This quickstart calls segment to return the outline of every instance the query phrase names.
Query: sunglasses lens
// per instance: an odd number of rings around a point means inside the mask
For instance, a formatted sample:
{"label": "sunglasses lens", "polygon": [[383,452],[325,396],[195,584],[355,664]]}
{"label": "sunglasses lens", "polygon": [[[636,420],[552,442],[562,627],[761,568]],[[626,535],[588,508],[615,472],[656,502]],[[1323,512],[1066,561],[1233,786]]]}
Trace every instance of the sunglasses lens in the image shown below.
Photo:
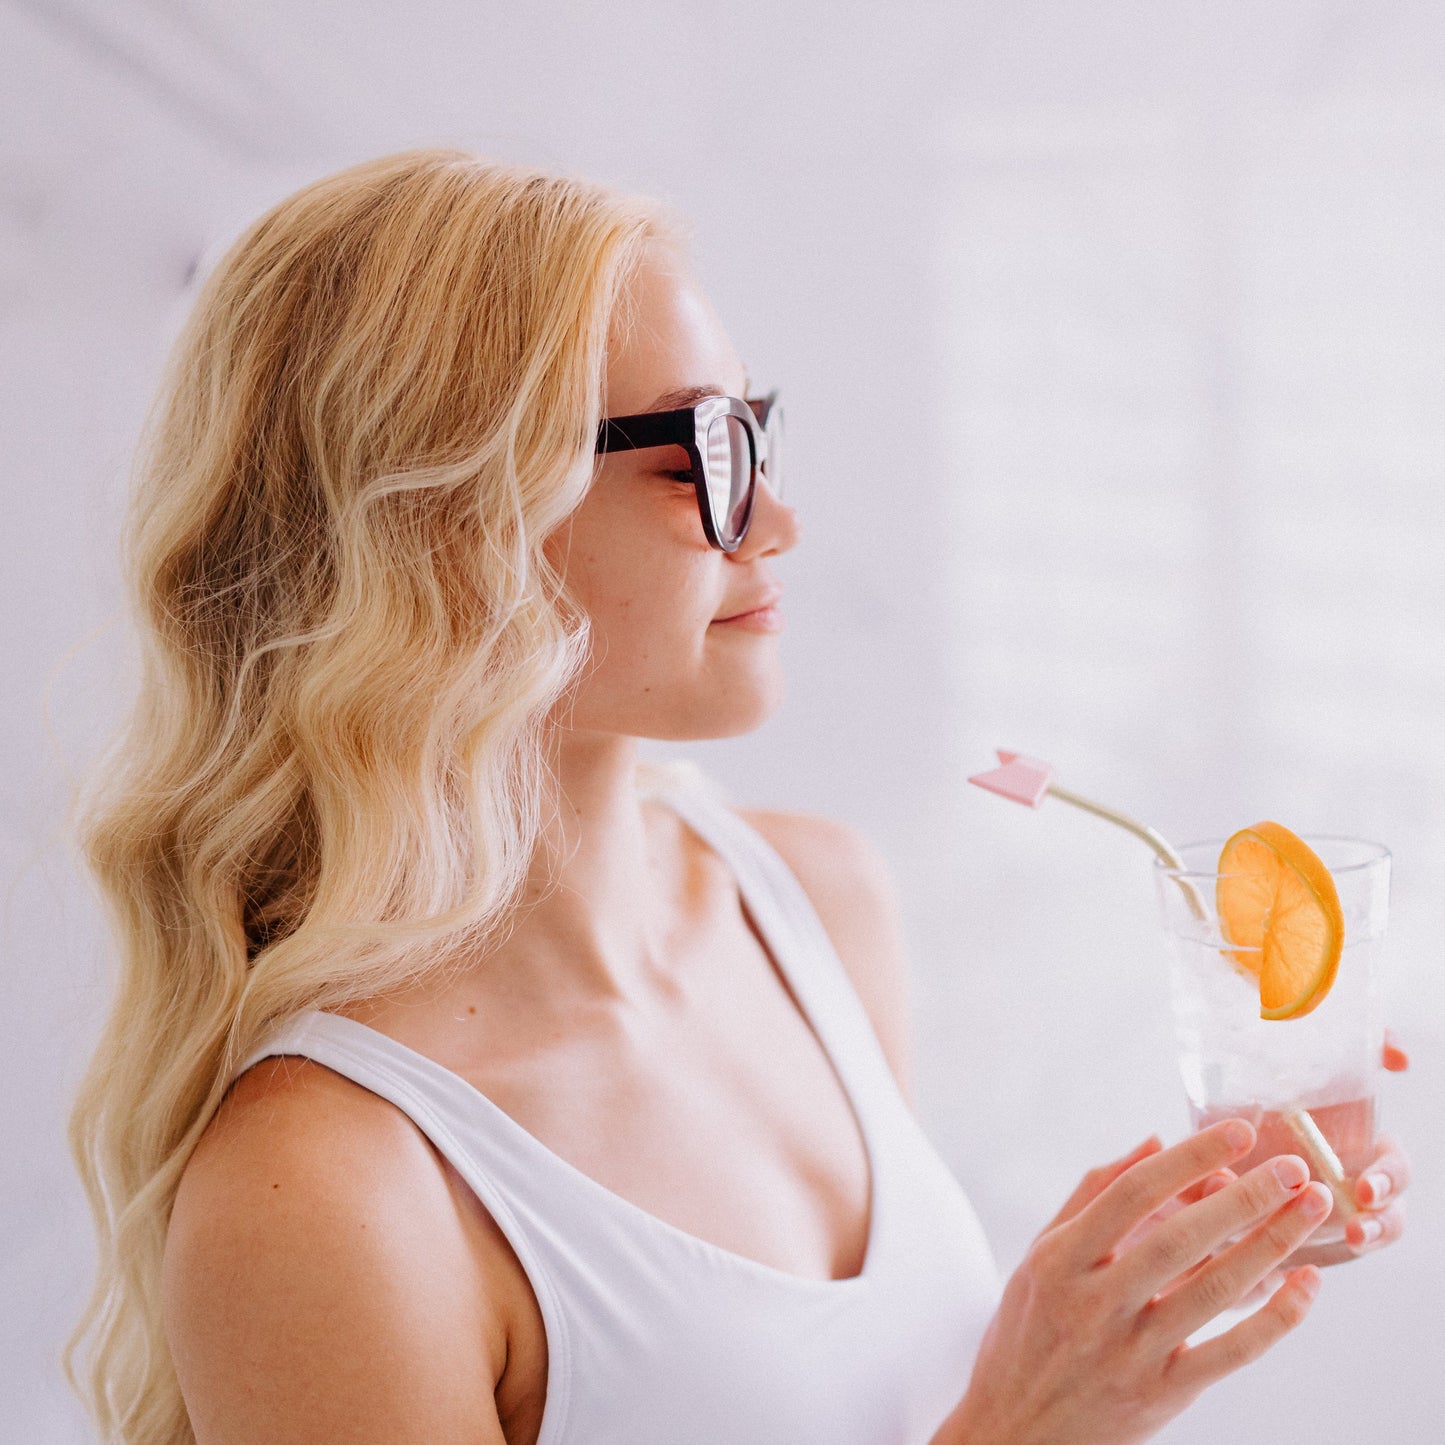
{"label": "sunglasses lens", "polygon": [[750,482],[752,469],[749,432],[740,418],[730,415],[717,417],[709,426],[706,439],[706,470],[712,517],[719,536],[729,546],[742,535],[751,510]]}

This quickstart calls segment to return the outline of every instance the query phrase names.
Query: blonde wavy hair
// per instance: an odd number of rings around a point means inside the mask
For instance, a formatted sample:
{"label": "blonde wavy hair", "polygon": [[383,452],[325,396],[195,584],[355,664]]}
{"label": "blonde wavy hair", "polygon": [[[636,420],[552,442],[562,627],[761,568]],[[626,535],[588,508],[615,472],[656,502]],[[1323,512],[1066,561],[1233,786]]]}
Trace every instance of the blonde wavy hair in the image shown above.
{"label": "blonde wavy hair", "polygon": [[101,1241],[97,1289],[66,1351],[67,1370],[108,1440],[165,1445],[194,1439],[162,1331],[160,1279],[166,1228],[181,1172],[242,1058],[286,1016],[383,994],[492,939],[514,905],[546,820],[549,717],[584,667],[589,630],[541,545],[581,502],[592,477],[610,328],[625,323],[626,284],[650,238],[685,239],[679,218],[656,202],[454,151],[421,150],[379,159],[315,182],[272,208],[233,245],[206,282],[176,347],[142,450],[122,552],[143,657],[134,712],[81,791],[73,828],[83,860],[98,882],[121,964],[114,1005],[72,1114],[71,1141]]}

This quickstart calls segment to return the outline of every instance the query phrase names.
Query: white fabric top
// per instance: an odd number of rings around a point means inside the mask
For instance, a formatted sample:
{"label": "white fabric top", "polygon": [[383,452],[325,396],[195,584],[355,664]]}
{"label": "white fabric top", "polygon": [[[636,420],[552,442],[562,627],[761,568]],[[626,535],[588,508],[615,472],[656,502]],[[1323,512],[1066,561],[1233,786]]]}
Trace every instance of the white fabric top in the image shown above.
{"label": "white fabric top", "polygon": [[861,1274],[840,1280],[805,1279],[686,1234],[609,1190],[552,1152],[459,1075],[357,1021],[314,1010],[293,1018],[245,1061],[238,1073],[268,1055],[293,1054],[313,1059],[386,1099],[405,1112],[474,1191],[509,1241],[530,1280],[544,1320],[549,1359],[541,1445],[925,1445],[965,1390],[973,1360],[1001,1290],[995,1263],[971,1205],[916,1123],[898,1090],[871,1024],[808,897],[786,863],[755,829],[706,792],[668,793],[664,799],[728,863],[755,923],[842,1083],[864,1138],[872,1180],[870,1232]]}

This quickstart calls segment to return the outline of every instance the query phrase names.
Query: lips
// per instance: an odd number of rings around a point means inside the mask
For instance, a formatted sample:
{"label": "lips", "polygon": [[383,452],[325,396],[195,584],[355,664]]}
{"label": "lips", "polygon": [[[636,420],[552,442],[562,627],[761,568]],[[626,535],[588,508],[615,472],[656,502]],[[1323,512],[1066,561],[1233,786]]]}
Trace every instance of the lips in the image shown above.
{"label": "lips", "polygon": [[729,615],[718,617],[715,621],[728,621],[751,612],[759,611],[772,606],[780,600],[783,594],[782,589],[774,589]]}

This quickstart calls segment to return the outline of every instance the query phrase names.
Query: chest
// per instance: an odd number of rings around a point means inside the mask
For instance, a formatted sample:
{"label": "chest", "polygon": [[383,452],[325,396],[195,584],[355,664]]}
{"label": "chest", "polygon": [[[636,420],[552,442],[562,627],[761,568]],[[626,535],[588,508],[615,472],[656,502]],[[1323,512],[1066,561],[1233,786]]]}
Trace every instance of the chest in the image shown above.
{"label": "chest", "polygon": [[870,1166],[862,1131],[835,1067],[745,909],[690,951],[671,981],[644,1004],[589,1010],[554,1039],[527,1038],[519,1021],[519,1047],[486,1049],[451,1064],[548,1150],[636,1208],[710,1244],[801,1278],[836,1279],[857,1274],[865,1261],[870,1219]]}

